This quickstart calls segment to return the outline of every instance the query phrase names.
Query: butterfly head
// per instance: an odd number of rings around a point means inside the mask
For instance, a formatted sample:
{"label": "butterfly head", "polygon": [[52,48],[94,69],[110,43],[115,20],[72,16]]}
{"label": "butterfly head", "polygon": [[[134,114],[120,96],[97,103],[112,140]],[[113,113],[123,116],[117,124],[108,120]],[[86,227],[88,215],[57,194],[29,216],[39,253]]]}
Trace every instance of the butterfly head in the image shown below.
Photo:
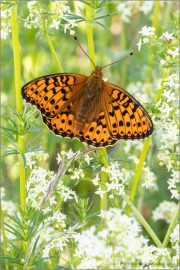
{"label": "butterfly head", "polygon": [[[96,75],[97,75],[97,79],[98,78],[100,77],[98,76],[103,77],[103,73],[101,72],[102,68],[103,67],[97,66],[96,65],[95,70],[93,70],[91,74]],[[95,76],[94,75],[94,77],[95,77]]]}

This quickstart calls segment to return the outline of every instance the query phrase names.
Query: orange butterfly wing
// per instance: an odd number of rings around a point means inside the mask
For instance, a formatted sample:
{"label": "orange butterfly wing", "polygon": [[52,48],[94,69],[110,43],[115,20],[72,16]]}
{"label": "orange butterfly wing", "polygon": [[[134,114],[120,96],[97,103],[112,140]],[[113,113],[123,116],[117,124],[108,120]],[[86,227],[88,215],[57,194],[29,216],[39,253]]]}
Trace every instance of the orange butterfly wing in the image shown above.
{"label": "orange butterfly wing", "polygon": [[71,73],[63,73],[59,74],[56,74],[44,76],[31,81],[22,87],[22,95],[25,100],[30,103],[37,106],[41,113],[44,122],[48,127],[52,131],[57,135],[61,135],[63,137],[75,137],[88,144],[97,147],[112,145],[120,139],[128,140],[143,139],[152,134],[153,130],[153,124],[148,114],[138,101],[135,100],[131,95],[121,88],[115,85],[103,81],[102,85],[102,89],[97,89],[101,94],[100,99],[98,104],[95,104],[93,113],[91,114],[95,116],[88,123],[88,119],[84,124],[80,131],[76,134],[75,131],[76,113],[78,102],[84,91],[87,80],[89,77],[83,75]]}
{"label": "orange butterfly wing", "polygon": [[128,140],[140,139],[144,139],[150,136],[153,132],[153,124],[151,119],[149,115],[145,109],[136,99],[123,89],[113,84],[106,82],[105,87],[106,96],[104,96],[104,109],[106,116],[108,124],[108,128],[112,138]]}
{"label": "orange butterfly wing", "polygon": [[78,74],[68,73],[61,73],[59,74],[55,74],[43,76],[39,78],[33,80],[28,83],[22,87],[22,96],[27,102],[37,106],[40,111],[42,115],[44,115],[49,118],[53,118],[58,114],[65,108],[83,91],[82,87],[86,78],[86,76]]}

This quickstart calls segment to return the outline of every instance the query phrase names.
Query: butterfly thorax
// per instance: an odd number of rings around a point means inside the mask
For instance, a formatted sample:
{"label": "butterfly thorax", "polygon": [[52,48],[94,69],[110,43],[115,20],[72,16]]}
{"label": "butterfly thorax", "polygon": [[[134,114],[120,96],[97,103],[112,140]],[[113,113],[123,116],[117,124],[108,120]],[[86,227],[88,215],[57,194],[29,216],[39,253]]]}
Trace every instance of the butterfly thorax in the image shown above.
{"label": "butterfly thorax", "polygon": [[97,66],[92,72],[90,76],[85,79],[85,82],[83,88],[82,94],[77,103],[77,108],[75,118],[76,118],[75,125],[75,132],[78,134],[83,127],[85,123],[89,123],[92,122],[95,117],[100,110],[100,98],[102,94],[103,88],[103,82],[102,77],[103,75],[101,71],[101,67]]}

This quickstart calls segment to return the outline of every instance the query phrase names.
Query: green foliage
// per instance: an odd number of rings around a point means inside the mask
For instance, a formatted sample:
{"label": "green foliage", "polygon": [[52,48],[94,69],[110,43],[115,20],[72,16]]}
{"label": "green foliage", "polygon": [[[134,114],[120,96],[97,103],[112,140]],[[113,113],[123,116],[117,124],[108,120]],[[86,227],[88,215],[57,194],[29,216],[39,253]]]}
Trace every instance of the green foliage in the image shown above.
{"label": "green foliage", "polygon": [[[177,182],[178,169],[177,140],[178,129],[177,74],[178,65],[179,15],[175,1],[151,1],[148,6],[147,1],[98,1],[58,1],[30,1],[26,2],[22,1],[3,1],[1,8],[2,12],[2,115],[3,168],[2,197],[2,248],[1,269],[51,269],[98,268],[107,269],[111,266],[117,266],[121,250],[124,261],[120,269],[126,268],[126,262],[148,260],[148,267],[162,267],[164,262],[168,264],[165,269],[176,269],[178,261],[177,248],[177,224],[179,212],[176,202],[179,188]],[[104,149],[90,149],[83,151],[85,147],[81,142],[54,136],[43,124],[36,109],[24,103],[21,109],[22,99],[19,86],[40,76],[57,73],[62,71],[83,74],[90,74],[89,60],[79,49],[73,38],[75,34],[84,49],[99,65],[104,66],[117,61],[134,50],[134,56],[103,70],[105,76],[108,80],[126,89],[145,106],[152,117],[155,129],[153,136],[144,142],[119,142],[114,146]],[[134,240],[143,247],[133,255],[131,244]],[[20,197],[21,206],[16,205],[16,199]],[[132,234],[130,245],[127,236]],[[144,252],[149,252],[147,256],[143,257]],[[20,50],[21,60],[17,57]],[[144,227],[143,231],[139,231],[139,227]],[[134,217],[139,220],[138,226]],[[118,246],[121,240],[125,242]],[[131,254],[128,259],[127,254]]]}

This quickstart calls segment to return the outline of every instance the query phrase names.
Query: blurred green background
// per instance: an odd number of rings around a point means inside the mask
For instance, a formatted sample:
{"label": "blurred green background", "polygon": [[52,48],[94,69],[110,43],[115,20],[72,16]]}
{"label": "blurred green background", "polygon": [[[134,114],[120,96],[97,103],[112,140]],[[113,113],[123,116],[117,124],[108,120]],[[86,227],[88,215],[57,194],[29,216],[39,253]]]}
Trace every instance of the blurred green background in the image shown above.
{"label": "blurred green background", "polygon": [[[120,59],[134,51],[134,56],[104,69],[104,76],[110,82],[120,86],[127,90],[136,84],[146,85],[145,89],[152,101],[152,107],[157,93],[157,83],[162,75],[162,71],[156,59],[153,59],[151,68],[152,72],[149,78],[146,76],[149,65],[149,56],[154,54],[153,48],[149,48],[145,45],[139,53],[137,45],[141,36],[138,32],[146,25],[152,26],[154,8],[146,14],[137,10],[130,16],[129,24],[121,19],[121,13],[117,12],[117,8],[118,4],[124,1],[113,1],[105,7],[98,16],[115,12],[117,13],[100,21],[110,29],[108,30],[98,25],[94,25],[94,35],[95,57],[96,65],[104,66]],[[29,81],[40,76],[56,73],[58,73],[58,69],[52,57],[51,52],[44,37],[40,38],[36,37],[37,29],[28,29],[24,27],[24,23],[21,19],[19,22],[19,35],[21,54],[21,70],[22,86]],[[158,140],[154,139],[148,155],[149,159],[148,165],[157,177],[157,183],[159,190],[153,193],[139,189],[139,196],[143,202],[141,207],[144,215],[161,240],[162,240],[167,229],[167,224],[163,221],[159,221],[155,224],[151,219],[151,211],[163,200],[170,200],[170,194],[167,188],[167,180],[169,175],[165,167],[159,167],[157,157],[158,149]],[[50,34],[51,40],[64,71],[83,74],[89,76],[91,72],[89,59],[80,49],[72,36],[67,33],[65,35],[63,27],[58,30],[54,30],[55,34]],[[14,77],[12,43],[11,32],[6,40],[2,40],[1,51],[2,71],[1,69],[2,107],[2,125],[5,114],[12,115],[12,112],[8,105],[15,106]],[[84,145],[76,139],[72,140],[54,136],[42,122],[39,115],[37,123],[37,131],[32,136],[40,135],[35,143],[42,142],[46,152],[49,154],[49,166],[50,170],[57,171],[57,166],[56,158],[58,152],[72,148],[73,151],[81,150],[85,149]],[[7,199],[19,203],[19,174],[16,156],[9,156],[2,160],[2,184],[6,190]],[[121,167],[134,171],[135,167],[134,163],[129,159],[129,155],[135,155],[139,158],[141,151],[136,149],[134,143],[120,141],[116,146],[106,148],[109,154],[113,149],[118,148],[112,156],[114,158],[121,158]],[[167,1],[161,8],[158,17],[158,26],[155,33],[159,36],[168,29],[172,11],[178,10],[178,1]],[[94,192],[94,186],[84,181],[76,185],[76,191],[81,198],[90,197],[90,200],[94,202],[94,206],[98,205],[99,200]],[[75,28],[75,34],[84,50],[88,53],[86,30],[86,25],[84,21]],[[25,19],[28,15],[27,3],[21,1],[18,5],[19,17]],[[67,1],[70,7],[72,12],[77,14],[79,1]],[[131,150],[127,157],[123,148],[129,143],[131,146]],[[9,145],[9,141],[2,135],[2,145]],[[48,3],[43,3],[45,8]],[[89,170],[89,174],[92,174],[92,170]]]}

